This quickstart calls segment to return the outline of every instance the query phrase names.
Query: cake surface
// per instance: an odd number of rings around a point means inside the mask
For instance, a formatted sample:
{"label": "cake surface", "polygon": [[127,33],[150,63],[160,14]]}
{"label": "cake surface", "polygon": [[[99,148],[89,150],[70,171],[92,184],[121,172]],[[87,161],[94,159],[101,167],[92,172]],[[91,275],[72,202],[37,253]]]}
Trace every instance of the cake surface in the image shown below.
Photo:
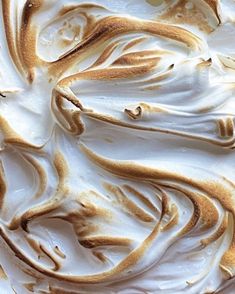
{"label": "cake surface", "polygon": [[85,1],[55,0],[0,0],[0,31],[0,214],[0,293],[77,294],[95,293],[110,294],[162,294],[235,293],[235,139],[234,135],[235,91],[235,2],[231,0],[114,0]]}

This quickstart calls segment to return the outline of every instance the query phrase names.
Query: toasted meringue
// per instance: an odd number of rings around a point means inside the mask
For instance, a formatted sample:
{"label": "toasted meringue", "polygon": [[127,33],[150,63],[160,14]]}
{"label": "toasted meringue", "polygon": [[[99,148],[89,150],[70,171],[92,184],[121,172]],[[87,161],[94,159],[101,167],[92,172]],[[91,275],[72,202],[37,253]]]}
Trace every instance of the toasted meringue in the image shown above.
{"label": "toasted meringue", "polygon": [[164,293],[233,293],[235,286],[235,154],[234,118],[235,114],[235,49],[234,0],[201,0],[91,1],[93,2],[62,0],[2,0],[0,4],[1,15],[0,38],[0,153],[0,293],[45,293],[108,293],[128,294],[149,293],[157,294]]}

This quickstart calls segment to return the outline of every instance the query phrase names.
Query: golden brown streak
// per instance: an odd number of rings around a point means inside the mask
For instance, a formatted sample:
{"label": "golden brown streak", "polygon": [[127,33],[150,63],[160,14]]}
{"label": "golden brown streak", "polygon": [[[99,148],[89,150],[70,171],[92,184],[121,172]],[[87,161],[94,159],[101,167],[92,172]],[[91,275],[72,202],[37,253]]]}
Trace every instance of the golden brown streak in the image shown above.
{"label": "golden brown streak", "polygon": [[46,188],[47,182],[47,176],[44,170],[40,164],[32,157],[28,155],[24,154],[24,156],[31,165],[33,166],[37,173],[39,177],[39,187],[34,197],[34,198],[38,198],[42,195]]}
{"label": "golden brown streak", "polygon": [[130,193],[134,195],[144,203],[154,214],[159,214],[159,211],[148,198],[138,191],[132,187],[128,185],[124,185],[123,187]]}
{"label": "golden brown streak", "polygon": [[34,293],[34,286],[36,286],[36,283],[24,283],[23,286],[29,291],[33,293]]}
{"label": "golden brown streak", "polygon": [[[180,192],[188,198],[190,199],[193,205],[193,209],[194,209],[193,213],[189,221],[178,234],[178,236],[182,236],[186,234],[192,230],[196,225],[198,222],[200,218],[201,213],[201,209],[196,199],[195,200],[196,196],[195,194],[184,189],[174,184],[165,184],[160,186],[172,189],[178,191],[176,192]],[[199,197],[202,195],[198,195]]]}
{"label": "golden brown streak", "polygon": [[178,223],[179,219],[179,215],[178,210],[175,204],[173,204],[171,208],[169,213],[171,217],[169,221],[161,228],[161,231],[166,231],[172,228],[173,227]]}
{"label": "golden brown streak", "polygon": [[0,210],[1,210],[4,204],[4,200],[7,188],[5,179],[5,175],[3,166],[1,160],[0,162]]}
{"label": "golden brown streak", "polygon": [[200,42],[200,39],[188,31],[179,27],[160,23],[151,21],[135,20],[125,18],[123,17],[111,16],[103,19],[98,22],[94,30],[86,40],[80,44],[60,58],[61,60],[72,54],[74,54],[79,50],[86,47],[95,42],[104,41],[120,34],[134,32],[144,32],[175,40],[182,43],[186,44],[188,47],[193,48]]}
{"label": "golden brown streak", "polygon": [[151,50],[144,50],[146,51],[128,53],[123,55],[116,60],[112,63],[112,66],[121,65],[121,66],[125,65],[130,66],[139,65],[156,61],[156,65],[161,59],[157,53]]}
{"label": "golden brown streak", "polygon": [[0,264],[0,279],[8,280],[6,279],[8,279],[6,274],[2,266]]}
{"label": "golden brown streak", "polygon": [[135,39],[131,41],[124,47],[123,51],[127,50],[135,46],[135,45],[139,45],[138,44],[143,42],[144,41],[148,39],[145,37],[141,37],[136,39]]}
{"label": "golden brown streak", "polygon": [[93,248],[101,246],[130,246],[132,242],[132,240],[127,238],[115,237],[97,236],[93,237],[89,237],[78,241],[83,246],[87,248]]}
{"label": "golden brown streak", "polygon": [[59,256],[64,259],[66,258],[66,255],[62,252],[58,246],[55,246],[54,248],[54,252]]}
{"label": "golden brown streak", "polygon": [[107,47],[91,67],[86,70],[93,68],[102,64],[108,59],[117,47],[118,46],[118,42],[115,42],[113,43],[108,46]]}
{"label": "golden brown streak", "polygon": [[206,246],[217,240],[223,235],[227,228],[228,224],[228,213],[226,212],[222,222],[217,231],[211,236],[205,239],[201,240],[201,242],[202,246]]}
{"label": "golden brown streak", "polygon": [[27,242],[32,249],[39,255],[41,254],[41,251],[40,244],[32,238],[27,235],[25,237]]}
{"label": "golden brown streak", "polygon": [[[74,230],[77,236],[80,238],[86,237],[88,235],[92,234],[97,233],[98,229],[98,226],[96,225],[89,225],[85,224],[86,226],[84,227],[83,223],[80,224],[72,223]],[[70,220],[66,219],[64,220],[69,220],[67,221],[71,222]]]}
{"label": "golden brown streak", "polygon": [[226,120],[226,126],[227,132],[227,136],[233,136],[234,128],[234,122],[232,118],[230,117],[229,116]]}
{"label": "golden brown streak", "polygon": [[233,236],[232,241],[229,248],[223,255],[220,262],[220,268],[225,272],[227,279],[233,278],[235,275],[235,218],[234,214],[230,214],[229,216],[230,220],[229,227],[232,226],[232,232]]}
{"label": "golden brown streak", "polygon": [[229,117],[228,117],[224,119],[219,119],[218,121],[218,125],[220,133],[220,136],[223,137],[232,137],[234,132],[234,123],[233,118]]}
{"label": "golden brown streak", "polygon": [[205,69],[203,68],[208,67],[212,65],[212,59],[210,58],[206,60],[202,59],[203,61],[197,64],[197,69],[198,67],[200,71],[200,69]]}
{"label": "golden brown streak", "polygon": [[108,209],[102,208],[93,204],[91,199],[86,199],[77,202],[82,206],[81,212],[77,213],[83,217],[89,217],[100,216],[103,218],[110,218],[111,216],[111,215]]}
{"label": "golden brown streak", "polygon": [[14,145],[18,147],[24,148],[31,149],[34,151],[41,151],[44,145],[40,146],[34,145],[30,143],[29,143],[20,137],[9,124],[5,118],[1,116],[0,117],[0,129],[4,136],[4,141],[6,144],[10,144]]}
{"label": "golden brown streak", "polygon": [[22,21],[20,35],[20,51],[22,58],[22,62],[25,66],[27,72],[28,70],[28,79],[30,83],[33,81],[34,77],[33,67],[35,66],[38,59],[36,52],[36,27],[31,25],[31,21],[34,14],[39,10],[41,6],[43,1],[41,0],[27,0],[24,6],[22,16]]}
{"label": "golden brown streak", "polygon": [[221,18],[220,18],[218,10],[219,2],[218,0],[203,0],[213,11],[214,12],[217,19],[219,23],[220,25],[221,23]]}
{"label": "golden brown streak", "polygon": [[194,207],[194,212],[190,221],[184,228],[180,235],[187,233],[190,230],[196,225],[200,218],[202,224],[200,228],[201,231],[207,230],[211,228],[216,225],[219,219],[219,214],[216,208],[211,200],[205,195],[197,192],[197,193],[191,191],[185,188],[183,188],[176,184],[168,184],[166,185],[162,185],[165,187],[170,188],[182,193],[191,200],[192,203]]}
{"label": "golden brown streak", "polygon": [[161,58],[153,58],[155,59],[145,60],[142,63],[141,61],[136,65],[124,67],[115,67],[113,66],[109,68],[103,69],[96,69],[87,71],[72,75],[67,78],[65,78],[58,83],[57,87],[59,90],[59,87],[71,86],[73,82],[86,79],[89,80],[101,80],[122,79],[135,77],[139,75],[144,75],[144,74],[149,72],[159,63],[160,59]]}
{"label": "golden brown streak", "polygon": [[96,251],[92,251],[92,254],[102,262],[105,263],[107,261],[107,257],[101,252]]}
{"label": "golden brown streak", "polygon": [[[79,135],[84,132],[84,126],[80,119],[80,113],[78,112],[74,112],[67,110],[63,108],[63,97],[54,92],[53,96],[54,98],[55,99],[51,99],[51,104],[52,110],[55,106],[58,110],[58,113],[61,118],[60,114],[62,114],[63,118],[68,125],[69,127],[63,125],[63,126],[66,130],[67,131],[75,135]],[[69,100],[70,102],[74,104],[74,103],[70,98]],[[82,107],[81,105],[75,106],[80,108]],[[56,112],[55,115],[57,116]]]}
{"label": "golden brown streak", "polygon": [[54,263],[54,266],[53,271],[57,271],[59,270],[61,266],[59,262],[52,256],[48,249],[42,245],[40,245],[40,248],[43,253]]}
{"label": "golden brown streak", "polygon": [[14,36],[11,24],[11,16],[10,18],[11,11],[10,13],[11,7],[11,0],[2,0],[2,9],[4,25],[5,29],[5,33],[7,41],[8,47],[12,60],[13,60],[16,67],[21,74],[23,74],[24,70],[23,70],[22,66],[17,50],[15,43],[16,39],[16,36]]}
{"label": "golden brown streak", "polygon": [[138,206],[130,199],[129,199],[119,187],[106,183],[105,182],[104,186],[108,192],[112,193],[116,198],[119,203],[130,213],[136,217],[138,219],[144,222],[151,222],[155,220],[155,218],[153,217]]}
{"label": "golden brown streak", "polygon": [[66,177],[67,177],[69,173],[69,169],[65,159],[62,153],[58,151],[55,153],[54,160],[54,165],[56,169],[59,179],[59,186],[62,186],[64,182],[65,178]]}
{"label": "golden brown streak", "polygon": [[223,119],[219,119],[218,122],[218,126],[220,134],[221,137],[225,137],[226,135],[226,130],[225,123]]}
{"label": "golden brown streak", "polygon": [[31,220],[48,213],[54,210],[60,205],[62,200],[66,195],[68,193],[68,189],[66,188],[64,184],[65,178],[67,176],[68,172],[68,167],[65,159],[62,154],[63,153],[57,152],[55,154],[54,160],[54,164],[58,177],[58,182],[56,191],[52,197],[45,203],[43,204],[30,209],[23,214],[20,218],[20,222],[22,227],[25,231],[28,231],[28,222]]}
{"label": "golden brown streak", "polygon": [[81,291],[77,292],[77,291],[75,292],[70,290],[68,291],[65,290],[60,288],[56,288],[51,286],[49,286],[49,293],[47,292],[44,294],[82,294]]}

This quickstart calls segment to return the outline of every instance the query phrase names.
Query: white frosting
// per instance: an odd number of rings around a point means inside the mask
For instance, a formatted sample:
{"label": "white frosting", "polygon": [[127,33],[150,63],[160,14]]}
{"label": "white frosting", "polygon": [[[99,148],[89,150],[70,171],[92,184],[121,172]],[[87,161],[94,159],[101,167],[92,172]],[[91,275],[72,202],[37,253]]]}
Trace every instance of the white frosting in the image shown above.
{"label": "white frosting", "polygon": [[1,142],[0,193],[0,293],[10,293],[116,293],[120,294],[159,293],[233,293],[235,286],[235,242],[234,231],[235,203],[234,124],[235,106],[234,102],[235,82],[235,6],[234,1],[155,1],[107,0],[86,2],[65,0],[55,1],[14,1],[2,0],[0,4],[1,17],[0,34],[0,138]]}

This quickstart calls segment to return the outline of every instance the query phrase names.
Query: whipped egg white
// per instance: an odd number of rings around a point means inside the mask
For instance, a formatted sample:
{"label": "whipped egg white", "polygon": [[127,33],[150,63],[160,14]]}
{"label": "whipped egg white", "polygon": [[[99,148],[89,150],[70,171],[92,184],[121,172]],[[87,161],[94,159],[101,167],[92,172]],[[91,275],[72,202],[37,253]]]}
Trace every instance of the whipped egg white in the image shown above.
{"label": "whipped egg white", "polygon": [[235,270],[235,166],[234,161],[235,71],[235,3],[231,0],[197,0],[96,1],[2,0],[0,4],[1,17],[0,36],[0,275],[0,292],[23,294],[28,293],[116,293],[120,294],[159,293],[233,293]]}

